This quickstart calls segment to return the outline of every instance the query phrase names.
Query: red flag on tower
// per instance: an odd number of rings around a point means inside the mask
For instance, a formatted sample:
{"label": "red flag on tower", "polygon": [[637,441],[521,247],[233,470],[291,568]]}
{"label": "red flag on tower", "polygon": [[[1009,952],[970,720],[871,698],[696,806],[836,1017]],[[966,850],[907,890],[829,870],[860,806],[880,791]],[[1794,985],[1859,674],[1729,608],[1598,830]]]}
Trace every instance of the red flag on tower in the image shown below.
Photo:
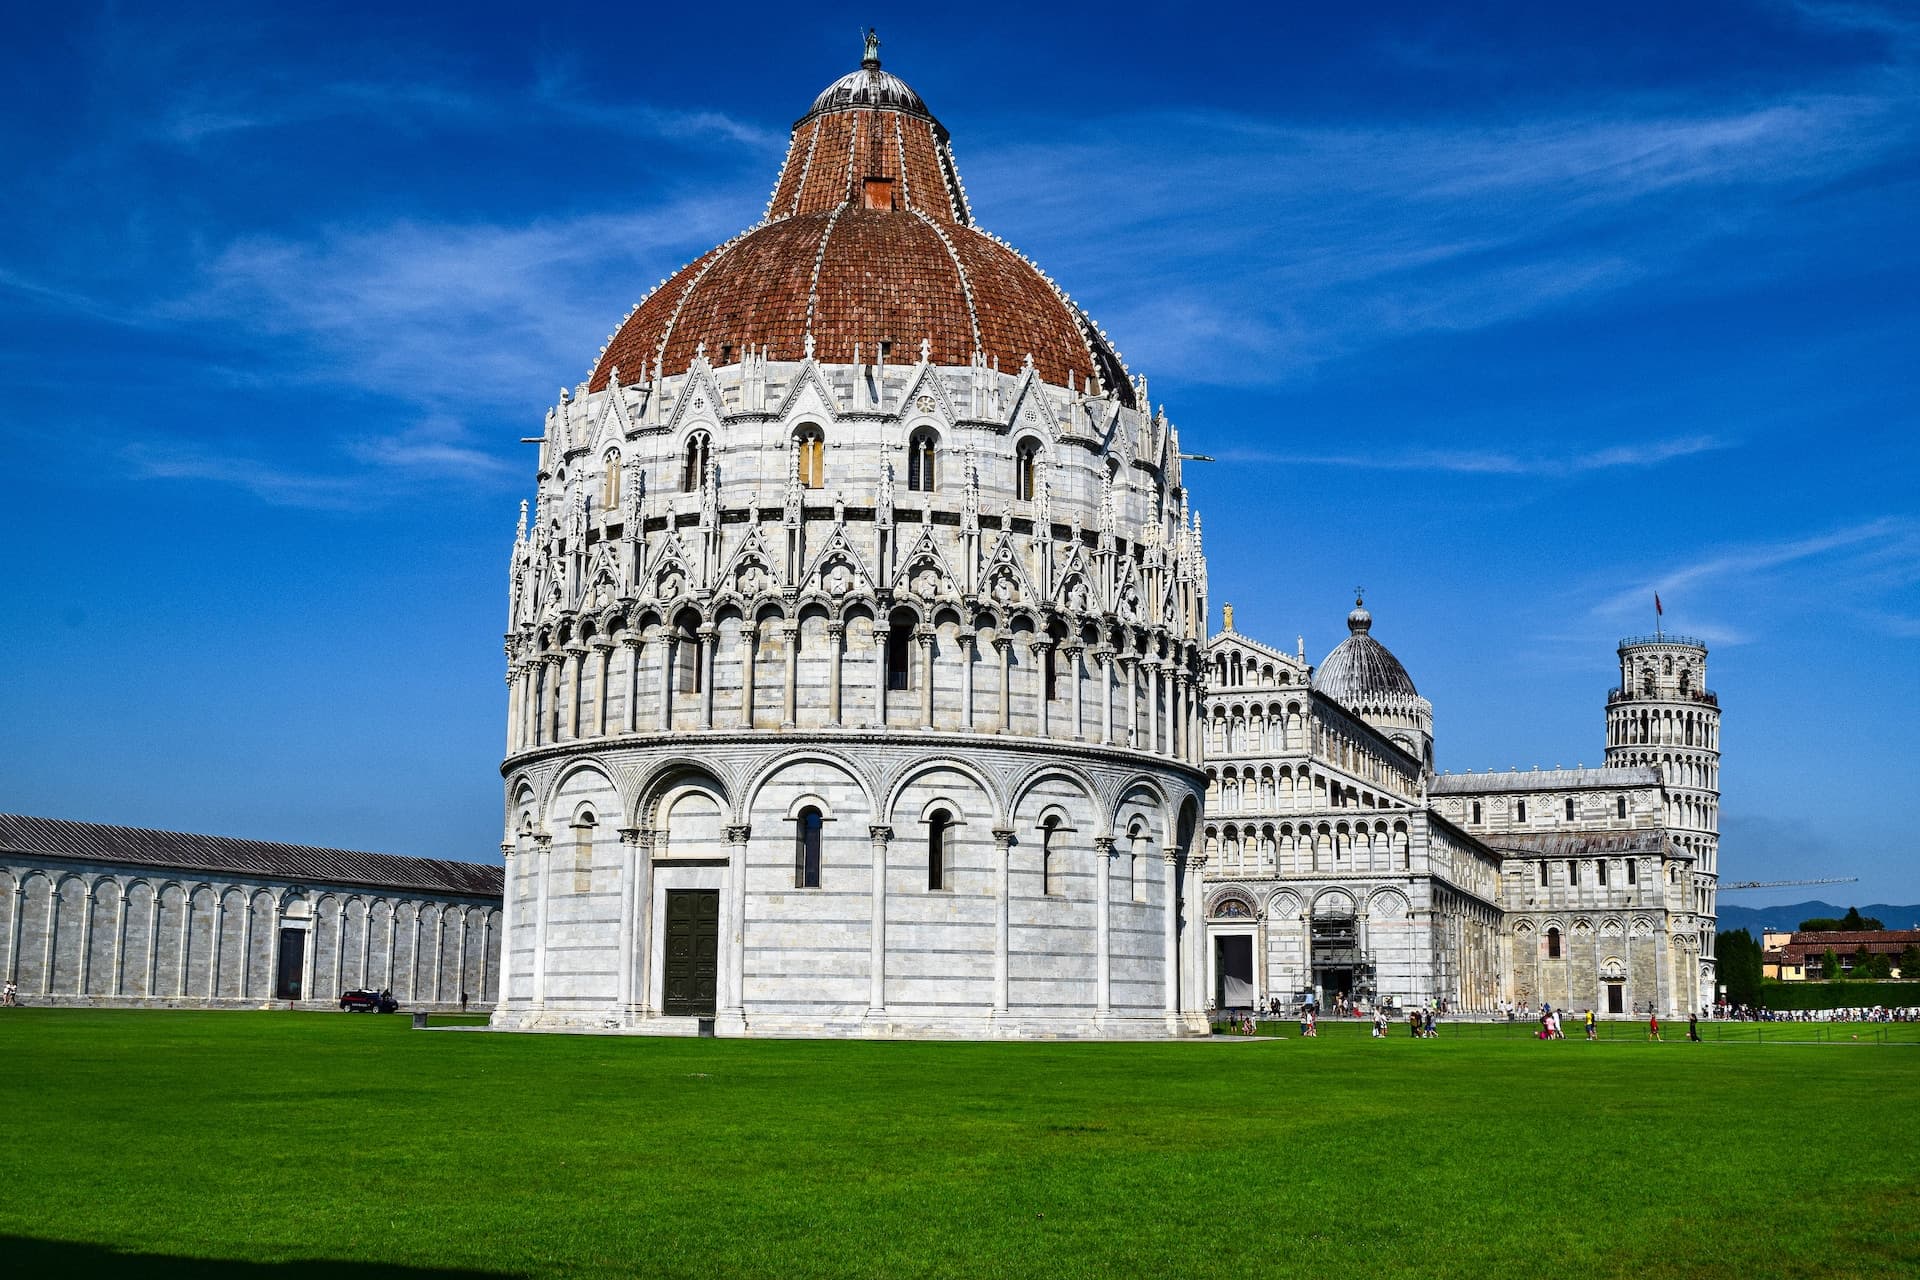
{"label": "red flag on tower", "polygon": [[1654,594],[1657,615],[1663,616],[1664,611],[1658,592]]}

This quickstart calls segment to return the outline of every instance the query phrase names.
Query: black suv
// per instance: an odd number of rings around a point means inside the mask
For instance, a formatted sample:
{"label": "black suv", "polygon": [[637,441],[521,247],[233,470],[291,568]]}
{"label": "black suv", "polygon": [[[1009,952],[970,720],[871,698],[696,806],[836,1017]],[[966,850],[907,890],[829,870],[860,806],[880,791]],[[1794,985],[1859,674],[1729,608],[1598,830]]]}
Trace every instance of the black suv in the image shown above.
{"label": "black suv", "polygon": [[340,1008],[345,1011],[391,1013],[398,1009],[398,1003],[389,991],[376,991],[369,989],[354,989],[342,993],[339,1000]]}

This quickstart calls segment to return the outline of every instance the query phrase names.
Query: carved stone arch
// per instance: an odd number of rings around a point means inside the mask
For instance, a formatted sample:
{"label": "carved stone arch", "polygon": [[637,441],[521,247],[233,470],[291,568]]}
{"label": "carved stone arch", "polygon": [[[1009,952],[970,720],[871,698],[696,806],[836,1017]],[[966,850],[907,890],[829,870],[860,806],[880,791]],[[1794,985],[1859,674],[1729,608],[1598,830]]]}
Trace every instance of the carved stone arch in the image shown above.
{"label": "carved stone arch", "polygon": [[540,805],[540,812],[551,822],[554,804],[564,784],[578,773],[589,772],[598,773],[619,798],[621,810],[625,810],[631,805],[631,797],[623,791],[621,774],[613,766],[596,755],[590,755],[570,759],[554,771],[547,781]]}
{"label": "carved stone arch", "polygon": [[1064,779],[1080,788],[1099,825],[1090,838],[1097,839],[1113,835],[1111,819],[1114,807],[1092,777],[1078,766],[1064,761],[1049,760],[1031,767],[1011,786],[1007,808],[1009,814],[1017,813],[1026,797],[1043,782],[1049,779]]}
{"label": "carved stone arch", "polygon": [[1282,889],[1274,890],[1267,898],[1265,909],[1267,919],[1296,919],[1302,908],[1302,899],[1298,893],[1290,889]]}
{"label": "carved stone arch", "polygon": [[1157,839],[1169,840],[1173,831],[1172,803],[1165,787],[1159,779],[1149,774],[1141,773],[1124,778],[1112,791],[1110,802],[1106,804],[1107,824],[1109,831],[1117,834],[1117,820],[1120,810],[1138,793],[1143,793],[1151,799],[1161,829],[1155,834]]}
{"label": "carved stone arch", "polygon": [[1357,914],[1357,903],[1351,891],[1342,888],[1328,887],[1320,890],[1313,896],[1311,909],[1314,915],[1337,916],[1352,916]]}
{"label": "carved stone arch", "polygon": [[[1205,900],[1205,915],[1207,919],[1226,918],[1241,918],[1252,920],[1259,919],[1259,911],[1251,891],[1240,885],[1229,885],[1215,889]],[[1230,905],[1239,908],[1238,913],[1232,910]]]}
{"label": "carved stone arch", "polygon": [[738,822],[733,780],[716,761],[706,760],[695,763],[684,757],[658,761],[642,773],[632,789],[625,826],[657,830],[662,810],[662,801],[674,798],[687,790],[702,790],[711,794],[719,807],[723,820],[730,814]]}
{"label": "carved stone arch", "polygon": [[[822,747],[808,747],[778,752],[760,763],[741,786],[741,801],[736,816],[737,822],[747,822],[756,807],[760,793],[779,772],[797,763],[824,764],[842,773],[859,788],[868,814],[876,814],[875,795],[877,789],[873,775],[845,753]],[[818,801],[824,814],[831,815],[824,801]]]}
{"label": "carved stone arch", "polygon": [[1517,937],[1530,937],[1536,930],[1536,926],[1531,920],[1521,919],[1514,924],[1514,932]]}
{"label": "carved stone arch", "polygon": [[[892,824],[895,819],[895,810],[904,791],[926,772],[946,768],[962,773],[974,781],[993,807],[992,827],[1004,828],[1009,825],[1014,806],[1008,804],[998,780],[971,762],[958,757],[944,758],[917,757],[898,767],[887,780],[884,790],[884,800],[878,821],[884,824]],[[956,809],[956,818],[964,815],[965,809]]]}
{"label": "carved stone arch", "polygon": [[1381,919],[1405,919],[1411,911],[1411,903],[1404,893],[1394,888],[1383,888],[1374,892],[1367,900],[1367,909],[1370,917]]}

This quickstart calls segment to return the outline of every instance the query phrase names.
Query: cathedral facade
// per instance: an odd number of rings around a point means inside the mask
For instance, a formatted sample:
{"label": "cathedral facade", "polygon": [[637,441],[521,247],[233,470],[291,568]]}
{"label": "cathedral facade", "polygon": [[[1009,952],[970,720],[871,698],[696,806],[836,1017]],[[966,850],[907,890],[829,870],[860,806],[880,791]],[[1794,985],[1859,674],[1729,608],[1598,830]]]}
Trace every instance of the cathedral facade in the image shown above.
{"label": "cathedral facade", "polygon": [[1596,1009],[1599,1013],[1684,1013],[1715,1000],[1714,924],[1717,865],[1719,706],[1706,684],[1706,647],[1702,641],[1663,634],[1621,641],[1619,683],[1607,695],[1604,767],[1455,774],[1434,772],[1433,712],[1398,659],[1372,635],[1372,616],[1357,600],[1346,638],[1314,669],[1301,651],[1285,654],[1226,628],[1209,639],[1205,747],[1209,788],[1201,851],[1207,859],[1208,997],[1222,1007],[1297,1001],[1418,1004],[1441,1000],[1457,1011],[1491,1013],[1508,1003]]}
{"label": "cathedral facade", "polygon": [[630,312],[580,384],[561,393],[540,434],[536,493],[513,545],[508,619],[505,946],[495,1026],[724,1034],[1168,1036],[1204,1030],[1199,830],[1207,577],[1175,432],[1097,326],[1038,267],[976,225],[945,129],[911,87],[883,69],[873,40],[860,68],[826,88],[797,123],[762,220],[668,278]]}

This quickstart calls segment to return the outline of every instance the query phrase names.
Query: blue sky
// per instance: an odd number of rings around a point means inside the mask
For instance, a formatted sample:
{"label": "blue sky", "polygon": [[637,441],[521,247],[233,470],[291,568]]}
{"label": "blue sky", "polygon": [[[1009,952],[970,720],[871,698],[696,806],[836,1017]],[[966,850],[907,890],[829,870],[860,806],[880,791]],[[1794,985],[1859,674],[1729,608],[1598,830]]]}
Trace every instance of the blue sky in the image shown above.
{"label": "blue sky", "polygon": [[[1920,682],[1920,394],[1920,7],[1755,0],[1745,4],[1279,6],[1255,16],[1176,6],[946,9],[882,22],[883,55],[948,124],[979,220],[1043,263],[1101,321],[1195,448],[1221,460],[1189,472],[1206,526],[1215,602],[1234,601],[1240,630],[1321,656],[1341,638],[1354,584],[1435,709],[1442,768],[1597,763],[1617,638],[1650,628],[1657,589],[1671,628],[1705,637],[1726,714],[1722,874],[1731,879],[1858,874],[1828,899],[1920,901],[1912,821]],[[12,5],[0,19],[0,331],[0,463],[10,481],[0,806],[17,811],[453,857],[489,858],[498,840],[505,561],[542,411],[652,283],[760,215],[792,119],[857,57],[863,10],[464,5]]]}

